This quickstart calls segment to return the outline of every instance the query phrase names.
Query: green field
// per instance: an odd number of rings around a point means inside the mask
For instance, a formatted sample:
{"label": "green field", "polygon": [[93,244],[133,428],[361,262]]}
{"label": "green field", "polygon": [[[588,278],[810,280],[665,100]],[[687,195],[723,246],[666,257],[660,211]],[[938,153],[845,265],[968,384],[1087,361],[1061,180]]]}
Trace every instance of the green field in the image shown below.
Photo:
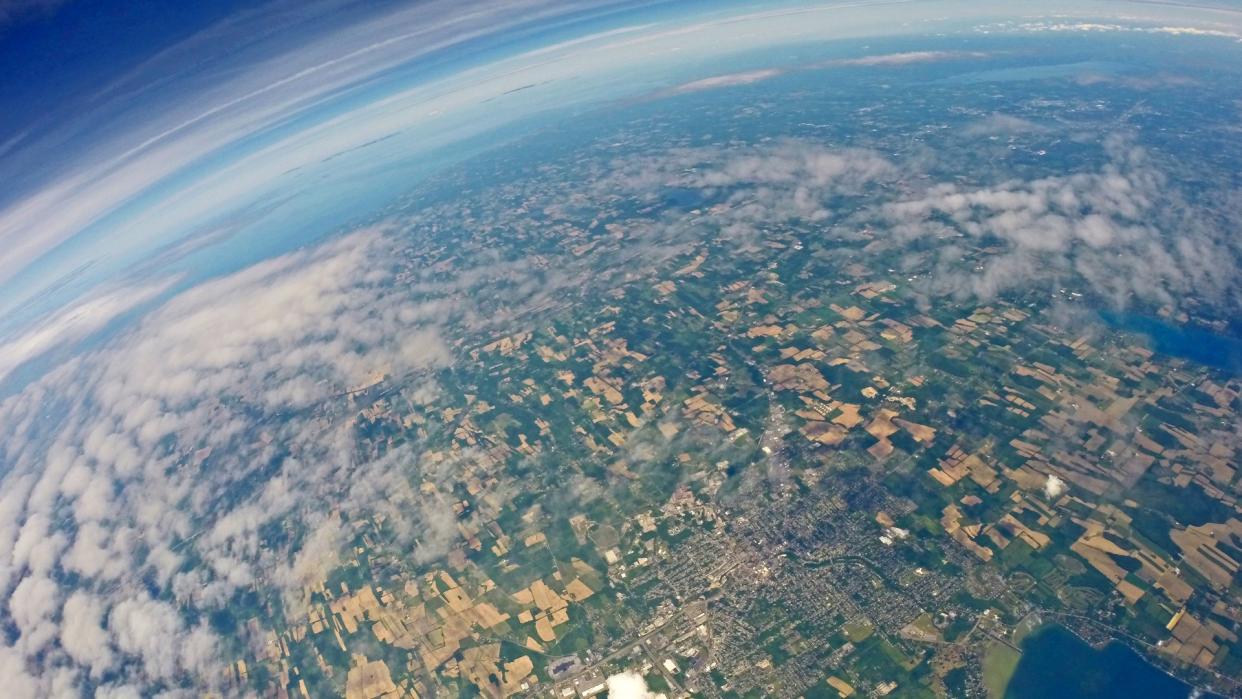
{"label": "green field", "polygon": [[854,643],[858,643],[866,639],[872,635],[874,628],[870,622],[865,620],[858,620],[844,625],[843,629],[849,641]]}
{"label": "green field", "polygon": [[990,699],[1002,699],[1008,684],[1014,673],[1021,657],[1021,653],[1008,645],[999,642],[993,641],[985,652],[982,669],[984,682]]}

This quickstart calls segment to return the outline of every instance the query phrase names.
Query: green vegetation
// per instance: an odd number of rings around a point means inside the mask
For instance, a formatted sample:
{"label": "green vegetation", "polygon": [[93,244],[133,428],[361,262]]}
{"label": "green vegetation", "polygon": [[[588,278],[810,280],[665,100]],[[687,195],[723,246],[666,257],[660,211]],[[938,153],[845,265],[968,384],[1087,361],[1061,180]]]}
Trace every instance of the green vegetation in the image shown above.
{"label": "green vegetation", "polygon": [[992,641],[987,646],[984,652],[982,668],[984,684],[988,692],[989,699],[1004,699],[1005,691],[1016,669],[1021,658],[1021,653],[1007,644],[997,641]]}
{"label": "green vegetation", "polygon": [[874,626],[869,622],[865,620],[857,620],[844,625],[843,629],[848,640],[853,643],[859,643],[870,637],[874,632]]}

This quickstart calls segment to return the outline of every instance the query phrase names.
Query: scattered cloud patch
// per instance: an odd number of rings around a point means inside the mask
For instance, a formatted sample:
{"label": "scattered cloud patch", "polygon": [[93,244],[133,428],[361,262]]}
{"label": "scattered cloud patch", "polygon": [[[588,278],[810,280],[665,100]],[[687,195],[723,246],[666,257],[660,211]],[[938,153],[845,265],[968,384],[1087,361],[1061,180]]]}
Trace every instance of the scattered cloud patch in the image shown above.
{"label": "scattered cloud patch", "polygon": [[[1242,242],[1229,233],[1242,216],[1236,201],[1224,200],[1216,207],[1192,203],[1149,152],[1135,143],[1133,134],[1118,132],[1104,137],[1098,165],[1067,174],[981,183],[932,177],[938,159],[934,152],[919,153],[905,163],[866,148],[832,148],[807,140],[784,140],[761,144],[679,149],[618,160],[597,187],[601,194],[623,192],[649,203],[666,202],[670,192],[694,191],[692,211],[670,212],[659,230],[666,237],[710,234],[756,245],[770,225],[811,226],[807,234],[870,241],[868,250],[915,250],[909,270],[916,290],[927,297],[971,297],[986,301],[1011,292],[1089,293],[1097,304],[1114,308],[1176,306],[1189,302],[1219,309],[1242,308]],[[1043,126],[1025,119],[995,114],[965,127],[966,135],[1043,133]]]}
{"label": "scattered cloud patch", "polygon": [[757,146],[682,148],[659,154],[627,158],[613,162],[613,171],[596,186],[597,191],[608,191],[615,187],[631,193],[658,192],[666,188],[721,189],[740,187],[801,187],[807,196],[814,190],[842,187],[892,178],[896,172],[895,166],[880,154],[866,149],[831,148],[805,140],[787,139]]}
{"label": "scattered cloud patch", "polygon": [[675,149],[667,153],[622,159],[614,163],[612,172],[599,180],[596,188],[601,196],[615,191],[653,202],[661,201],[669,189],[697,191],[710,210],[700,218],[674,220],[660,226],[658,233],[670,242],[684,237],[712,234],[702,227],[707,226],[717,235],[745,245],[759,239],[765,226],[798,220],[822,223],[832,215],[831,202],[843,198],[857,198],[882,183],[894,181],[900,173],[895,165],[881,154],[867,149],[831,148],[809,141],[791,139],[758,145]]}
{"label": "scattered cloud patch", "polygon": [[[916,51],[866,56],[846,59],[836,59],[802,66],[802,68],[820,68],[836,66],[896,66],[909,64],[980,58],[987,57],[986,53],[957,51]],[[789,71],[771,67],[709,77],[681,84],[663,92],[664,95],[684,94],[721,88],[753,84],[783,75]]]}
{"label": "scattered cloud patch", "polygon": [[986,117],[971,123],[964,128],[964,133],[969,136],[977,137],[986,136],[1008,136],[1020,134],[1041,133],[1049,132],[1049,128],[1024,118],[1000,113],[994,113]]}
{"label": "scattered cloud patch", "polygon": [[951,247],[946,247],[941,262],[927,280],[926,290],[933,295],[973,295],[986,300],[1011,290],[1040,287],[1051,293],[1069,284],[1093,293],[1105,304],[1124,309],[1136,302],[1173,306],[1190,296],[1237,306],[1239,242],[1196,214],[1178,195],[1166,176],[1152,162],[1147,152],[1122,136],[1112,136],[1106,142],[1107,163],[1098,171],[1003,182],[987,187],[964,187],[955,183],[934,184],[919,195],[883,205],[881,221],[901,246],[916,238],[952,239],[962,235],[977,245],[997,244],[998,251],[984,259],[981,269],[969,270],[955,266]]}

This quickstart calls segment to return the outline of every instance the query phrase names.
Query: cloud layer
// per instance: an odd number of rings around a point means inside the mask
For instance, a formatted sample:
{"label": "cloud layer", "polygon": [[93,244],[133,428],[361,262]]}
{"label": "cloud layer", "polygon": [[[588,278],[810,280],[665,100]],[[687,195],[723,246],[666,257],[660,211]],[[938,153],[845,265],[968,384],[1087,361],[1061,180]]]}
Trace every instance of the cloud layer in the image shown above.
{"label": "cloud layer", "polygon": [[39,323],[18,336],[0,345],[0,382],[17,367],[53,349],[69,346],[88,337],[119,316],[155,298],[169,287],[167,283],[125,288],[94,293]]}
{"label": "cloud layer", "polygon": [[[0,650],[7,677],[32,683],[29,697],[109,676],[149,687],[214,682],[219,640],[203,622],[191,623],[183,607],[208,611],[228,602],[234,592],[260,580],[294,591],[319,580],[336,559],[347,535],[334,511],[362,513],[388,495],[423,519],[409,525],[443,539],[443,524],[434,508],[419,509],[408,486],[399,488],[393,473],[407,452],[374,463],[356,462],[347,422],[332,419],[319,405],[355,386],[447,365],[452,359],[438,328],[452,315],[450,303],[396,282],[401,270],[392,238],[370,228],[318,248],[284,256],[177,296],[126,336],[66,364],[0,406],[0,420],[10,435],[0,447],[5,474],[0,489],[0,589],[7,600],[0,619],[16,631],[16,643]],[[302,521],[307,535],[288,552],[263,549],[259,531],[267,522]],[[373,471],[388,491],[350,489],[359,468]],[[49,411],[62,416],[48,424]]]}

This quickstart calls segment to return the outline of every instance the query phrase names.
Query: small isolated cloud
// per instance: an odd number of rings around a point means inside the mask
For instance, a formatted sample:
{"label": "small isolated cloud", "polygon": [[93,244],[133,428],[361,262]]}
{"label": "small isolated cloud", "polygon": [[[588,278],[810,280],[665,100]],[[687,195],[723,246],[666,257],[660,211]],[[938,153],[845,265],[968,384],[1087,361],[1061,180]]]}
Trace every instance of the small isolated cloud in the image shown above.
{"label": "small isolated cloud", "polygon": [[1000,113],[994,113],[986,117],[968,124],[963,131],[967,136],[1004,136],[1028,133],[1043,133],[1049,131],[1048,128],[1027,119]]}
{"label": "small isolated cloud", "polygon": [[1065,492],[1066,486],[1065,482],[1060,478],[1053,474],[1049,474],[1043,488],[1046,498],[1050,500],[1054,500],[1058,498]]}
{"label": "small isolated cloud", "polygon": [[662,693],[657,693],[650,691],[642,675],[633,671],[625,671],[608,677],[606,681],[609,699],[665,699],[666,695]]}
{"label": "small isolated cloud", "polygon": [[733,86],[752,84],[781,75],[784,71],[777,69],[761,69],[711,77],[682,84],[667,91],[672,94],[688,93]]}
{"label": "small isolated cloud", "polygon": [[1131,89],[1144,90],[1181,87],[1199,85],[1198,81],[1194,78],[1184,75],[1162,72],[1135,75],[1110,73],[1089,72],[1078,75],[1074,79],[1078,85],[1089,86],[1099,84],[1112,84]]}
{"label": "small isolated cloud", "polygon": [[1237,41],[1242,41],[1242,34],[1235,31],[1230,31],[1215,29],[1207,29],[1198,27],[1176,26],[1161,26],[1148,30],[1153,33],[1166,34],[1176,36],[1201,36],[1231,39]]}

